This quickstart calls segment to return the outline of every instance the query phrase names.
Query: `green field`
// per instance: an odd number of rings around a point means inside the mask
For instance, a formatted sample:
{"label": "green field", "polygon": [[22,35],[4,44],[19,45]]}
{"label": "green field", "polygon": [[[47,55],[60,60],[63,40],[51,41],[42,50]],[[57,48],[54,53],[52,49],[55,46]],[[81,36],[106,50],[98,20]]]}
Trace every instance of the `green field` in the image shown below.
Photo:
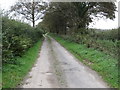
{"label": "green field", "polygon": [[92,48],[88,48],[84,45],[75,43],[68,40],[64,40],[64,39],[55,35],[52,35],[57,41],[72,53],[81,61],[85,64],[92,68],[92,69],[96,71],[101,75],[105,82],[106,81],[110,87],[118,88],[118,63],[117,59],[114,58],[109,55],[108,55],[103,52],[96,50]]}
{"label": "green field", "polygon": [[25,75],[27,75],[30,70],[35,62],[38,56],[39,50],[40,52],[40,47],[42,44],[42,40],[41,40],[38,42],[26,52],[23,56],[16,59],[18,63],[16,64],[9,64],[3,65],[3,71],[2,75],[3,75],[2,79],[3,83],[2,87],[5,88],[14,88],[18,85],[19,85],[22,80],[24,79]]}

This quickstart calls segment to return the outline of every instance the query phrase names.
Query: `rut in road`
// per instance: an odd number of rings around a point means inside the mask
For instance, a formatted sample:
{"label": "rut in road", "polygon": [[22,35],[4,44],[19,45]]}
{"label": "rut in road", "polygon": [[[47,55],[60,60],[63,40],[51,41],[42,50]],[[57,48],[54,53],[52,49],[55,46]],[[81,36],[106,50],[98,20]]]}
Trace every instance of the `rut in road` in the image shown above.
{"label": "rut in road", "polygon": [[36,63],[25,79],[22,83],[21,87],[24,88],[108,88],[107,84],[105,83],[97,73],[86,66],[84,65],[78,60],[69,52],[57,42],[52,38],[50,37],[46,37],[41,48],[41,49],[38,60],[37,59]]}

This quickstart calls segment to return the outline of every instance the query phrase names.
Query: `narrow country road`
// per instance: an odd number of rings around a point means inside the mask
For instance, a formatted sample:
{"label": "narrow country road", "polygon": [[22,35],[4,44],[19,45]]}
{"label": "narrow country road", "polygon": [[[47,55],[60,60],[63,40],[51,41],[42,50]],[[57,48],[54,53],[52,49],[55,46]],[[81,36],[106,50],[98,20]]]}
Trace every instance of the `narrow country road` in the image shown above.
{"label": "narrow country road", "polygon": [[108,88],[108,86],[106,84],[97,73],[86,66],[84,65],[80,62],[70,53],[57,42],[52,38],[50,38],[46,37],[41,48],[41,50],[37,61],[36,62],[36,63],[32,69],[29,73],[30,74],[26,77],[21,86],[23,88]]}

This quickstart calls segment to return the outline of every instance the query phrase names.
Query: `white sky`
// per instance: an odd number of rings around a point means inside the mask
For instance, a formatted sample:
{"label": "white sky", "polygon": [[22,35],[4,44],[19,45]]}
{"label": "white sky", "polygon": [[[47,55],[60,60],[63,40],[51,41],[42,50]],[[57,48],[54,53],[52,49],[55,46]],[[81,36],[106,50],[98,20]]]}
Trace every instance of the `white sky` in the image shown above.
{"label": "white sky", "polygon": [[[104,19],[105,18],[98,19],[100,20],[95,19],[93,23],[91,23],[89,27],[91,28],[102,29],[113,29],[118,27],[118,12],[115,13],[116,17],[114,20]],[[12,4],[13,6],[15,2],[19,0],[0,0],[0,8],[2,9],[9,10],[9,9]],[[116,2],[117,8],[118,6],[118,0],[117,0],[117,4]],[[116,9],[118,10],[118,8]],[[30,0],[28,0],[28,1],[29,1]]]}

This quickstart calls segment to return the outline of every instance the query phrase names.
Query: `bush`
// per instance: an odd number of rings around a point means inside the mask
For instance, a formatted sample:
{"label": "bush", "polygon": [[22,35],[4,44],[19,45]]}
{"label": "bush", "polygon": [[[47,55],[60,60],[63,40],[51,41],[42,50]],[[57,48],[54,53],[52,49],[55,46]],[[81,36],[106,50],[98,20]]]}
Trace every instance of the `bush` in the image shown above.
{"label": "bush", "polygon": [[3,57],[2,55],[3,61],[3,63],[12,63],[10,62],[14,63],[15,59],[12,59],[18,56],[22,56],[25,51],[32,46],[42,37],[42,33],[41,30],[34,28],[33,29],[30,25],[23,23],[21,23],[21,22],[9,19],[7,17],[3,17],[2,22],[2,29],[3,45],[2,49],[3,55],[2,53]]}
{"label": "bush", "polygon": [[96,36],[96,38],[103,40],[110,40],[114,41],[118,40],[118,29],[113,29],[111,30],[95,30],[96,34],[95,32]]}
{"label": "bush", "polygon": [[63,38],[67,40],[72,41],[77,43],[86,45],[86,47],[91,48],[98,49],[96,50],[103,51],[105,53],[110,55],[116,58],[118,57],[118,41],[119,43],[118,36],[118,29],[108,30],[107,31],[103,30],[86,29],[80,29],[82,30],[78,30],[76,33],[68,35],[62,35]]}

